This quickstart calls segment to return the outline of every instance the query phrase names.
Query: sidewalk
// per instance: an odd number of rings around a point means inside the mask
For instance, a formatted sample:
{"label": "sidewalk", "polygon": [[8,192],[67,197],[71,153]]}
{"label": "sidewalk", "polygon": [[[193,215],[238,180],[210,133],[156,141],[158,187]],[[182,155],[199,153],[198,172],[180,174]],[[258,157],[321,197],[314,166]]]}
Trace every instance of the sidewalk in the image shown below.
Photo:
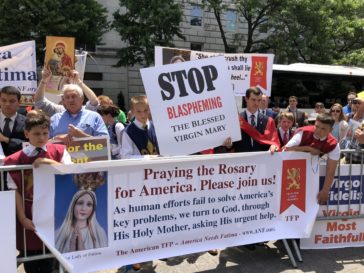
{"label": "sidewalk", "polygon": [[[224,249],[216,256],[212,256],[206,252],[198,253],[171,258],[166,261],[156,260],[152,262],[147,262],[142,264],[142,268],[138,273],[275,273],[279,272],[290,273],[301,273],[305,272],[326,273],[340,272],[351,273],[364,273],[364,248],[351,248],[319,250],[302,250],[303,262],[298,264],[298,268],[293,268],[281,244],[269,242],[268,246],[258,246],[255,251],[250,251],[243,247],[235,247]],[[99,271],[96,273],[121,273],[125,272],[125,267],[118,269]],[[18,273],[24,273],[22,267],[18,269]],[[129,273],[133,273],[136,271],[130,270]]]}

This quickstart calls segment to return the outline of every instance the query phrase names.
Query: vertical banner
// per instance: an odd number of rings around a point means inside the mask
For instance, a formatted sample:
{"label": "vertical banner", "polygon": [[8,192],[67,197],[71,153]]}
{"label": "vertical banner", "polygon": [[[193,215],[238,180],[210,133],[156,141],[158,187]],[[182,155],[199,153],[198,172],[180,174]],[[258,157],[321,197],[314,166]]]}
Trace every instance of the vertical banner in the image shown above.
{"label": "vertical banner", "polygon": [[234,141],[241,140],[241,135],[238,114],[233,93],[231,87],[226,62],[223,56],[190,62],[179,62],[174,64],[156,67],[141,69],[141,75],[150,106],[158,141],[160,153],[164,155],[185,155],[220,146],[229,136]]}
{"label": "vertical banner", "polygon": [[46,47],[45,66],[51,71],[52,75],[50,80],[46,86],[45,96],[50,100],[57,103],[60,101],[59,95],[63,85],[65,84],[70,71],[75,68],[75,38],[71,37],[66,37],[46,36]]}
{"label": "vertical banner", "polygon": [[[302,249],[324,249],[350,247],[364,247],[364,175],[363,177],[361,165],[353,165],[340,165],[340,176],[335,176],[334,181],[329,193],[329,198],[328,205],[321,205],[319,211],[318,216],[324,218],[315,222],[310,238],[301,239],[300,243]],[[321,166],[320,173],[320,186],[322,187],[325,177],[325,166]],[[337,216],[339,219],[332,218]],[[329,218],[326,221],[325,217]]]}
{"label": "vertical banner", "polygon": [[[309,153],[288,152],[271,154],[267,152],[217,155],[161,158],[150,160],[101,161],[77,165],[44,165],[34,170],[34,193],[33,218],[38,234],[69,272],[85,273],[140,262],[198,252],[216,248],[222,248],[284,238],[308,238],[318,210],[316,197],[318,192],[318,183],[310,183],[319,179],[310,166]],[[280,199],[282,175],[282,164],[284,160],[294,162],[306,161],[306,172],[307,184],[304,196],[306,205],[305,212],[293,206],[280,213]],[[88,209],[80,210],[79,202],[88,204]]]}
{"label": "vertical banner", "polygon": [[18,88],[23,95],[34,95],[37,87],[36,59],[35,43],[34,41],[29,41],[0,47],[0,88],[7,86],[14,86]]}
{"label": "vertical banner", "polygon": [[16,238],[15,225],[16,221],[15,202],[15,191],[1,191],[0,194],[0,240],[1,244],[0,251],[0,264],[1,272],[12,273],[17,273],[16,252]]}
{"label": "vertical banner", "polygon": [[219,56],[224,56],[226,61],[228,64],[229,77],[232,85],[235,96],[244,96],[247,89],[252,86],[258,86],[263,92],[265,94],[269,96],[271,95],[271,90],[273,66],[274,54],[261,54],[223,53],[194,51],[175,48],[159,47],[155,47],[155,65],[158,66],[180,62],[197,60]]}

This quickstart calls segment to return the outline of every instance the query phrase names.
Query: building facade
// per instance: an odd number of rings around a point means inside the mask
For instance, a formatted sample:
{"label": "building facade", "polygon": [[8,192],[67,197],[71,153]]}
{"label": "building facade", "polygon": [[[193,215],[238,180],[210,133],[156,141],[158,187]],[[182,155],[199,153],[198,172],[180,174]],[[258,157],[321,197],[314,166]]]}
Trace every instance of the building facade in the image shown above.
{"label": "building facade", "polygon": [[[110,96],[116,103],[118,94],[122,91],[126,104],[126,108],[128,108],[127,103],[132,96],[145,93],[139,71],[141,67],[138,65],[131,67],[117,67],[113,66],[117,63],[116,51],[127,45],[120,38],[116,31],[112,30],[103,35],[102,40],[102,45],[97,45],[93,52],[89,52],[90,56],[87,61],[85,77],[86,83],[96,91],[96,93]],[[173,41],[174,45],[178,48],[207,51],[216,52],[224,52],[224,47],[223,42],[217,21],[213,12],[207,8],[202,6],[202,1],[196,0],[197,1],[176,0],[181,6],[183,10],[183,21],[180,26],[183,34],[186,39],[184,40],[177,38]],[[228,8],[223,13],[221,17],[222,24],[229,46],[236,52],[241,52],[245,43],[247,31],[247,24],[241,16],[239,17],[234,5],[231,1],[225,1]],[[119,9],[121,10],[118,0],[98,0],[98,2],[106,7],[108,11],[108,20],[113,21],[113,13]]]}

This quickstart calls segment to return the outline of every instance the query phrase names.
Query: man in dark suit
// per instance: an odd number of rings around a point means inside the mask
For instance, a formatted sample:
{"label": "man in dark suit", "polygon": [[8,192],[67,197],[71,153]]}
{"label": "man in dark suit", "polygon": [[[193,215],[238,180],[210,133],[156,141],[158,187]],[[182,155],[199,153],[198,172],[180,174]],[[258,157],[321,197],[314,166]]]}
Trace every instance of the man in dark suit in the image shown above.
{"label": "man in dark suit", "polygon": [[24,133],[24,127],[25,117],[17,112],[20,106],[20,101],[21,95],[20,91],[16,88],[12,86],[6,86],[1,89],[0,96],[0,104],[1,108],[0,117],[0,140],[5,157],[6,156],[10,155],[22,149],[22,144],[26,139]]}
{"label": "man in dark suit", "polygon": [[295,123],[294,127],[299,128],[297,127],[301,127],[307,125],[307,115],[304,111],[297,109],[298,99],[296,96],[290,96],[289,99],[289,105],[287,109],[287,111],[293,113],[293,114],[295,118]]}
{"label": "man in dark suit", "polygon": [[[247,105],[247,109],[240,114],[240,120],[242,139],[239,141],[232,143],[231,149],[233,148],[235,152],[244,152],[267,151],[269,150],[273,152],[279,148],[279,142],[275,124],[273,119],[263,114],[258,111],[262,96],[262,91],[257,87],[251,87],[246,92],[245,100]],[[229,145],[226,146],[230,149]]]}
{"label": "man in dark suit", "polygon": [[[280,147],[275,123],[273,119],[259,112],[259,107],[262,97],[262,91],[257,87],[249,87],[246,92],[245,99],[247,107],[246,110],[239,114],[242,140],[231,143],[231,138],[227,139],[224,144],[228,150],[233,150],[236,152],[247,152],[266,151],[270,150],[271,152],[278,151],[279,147]],[[255,250],[255,244],[249,244],[244,246],[251,250]]]}
{"label": "man in dark suit", "polygon": [[277,113],[272,110],[273,109],[268,108],[269,101],[269,97],[268,96],[263,94],[262,97],[261,101],[259,105],[259,113],[263,113],[262,114],[272,118],[274,121],[275,117],[276,119]]}

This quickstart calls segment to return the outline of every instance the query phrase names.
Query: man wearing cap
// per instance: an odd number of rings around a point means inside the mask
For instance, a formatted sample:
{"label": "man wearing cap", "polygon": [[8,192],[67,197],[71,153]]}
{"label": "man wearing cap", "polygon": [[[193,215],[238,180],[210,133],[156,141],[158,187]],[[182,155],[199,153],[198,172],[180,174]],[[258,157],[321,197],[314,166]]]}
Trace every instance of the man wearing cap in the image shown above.
{"label": "man wearing cap", "polygon": [[83,106],[83,99],[84,99],[82,90],[79,85],[73,84],[68,84],[63,86],[62,93],[62,101],[66,110],[56,114],[51,117],[50,137],[55,141],[62,142],[68,146],[73,137],[80,137],[97,136],[108,135],[108,132],[104,122],[99,114],[93,111],[86,110]]}
{"label": "man wearing cap", "polygon": [[329,191],[333,181],[337,164],[340,158],[340,147],[335,137],[331,133],[335,121],[329,114],[325,113],[326,114],[319,114],[316,119],[314,126],[306,126],[298,129],[290,141],[283,147],[283,151],[290,151],[309,152],[313,155],[320,155],[327,154],[326,173],[323,186],[317,196],[318,203],[325,204],[328,198]]}

